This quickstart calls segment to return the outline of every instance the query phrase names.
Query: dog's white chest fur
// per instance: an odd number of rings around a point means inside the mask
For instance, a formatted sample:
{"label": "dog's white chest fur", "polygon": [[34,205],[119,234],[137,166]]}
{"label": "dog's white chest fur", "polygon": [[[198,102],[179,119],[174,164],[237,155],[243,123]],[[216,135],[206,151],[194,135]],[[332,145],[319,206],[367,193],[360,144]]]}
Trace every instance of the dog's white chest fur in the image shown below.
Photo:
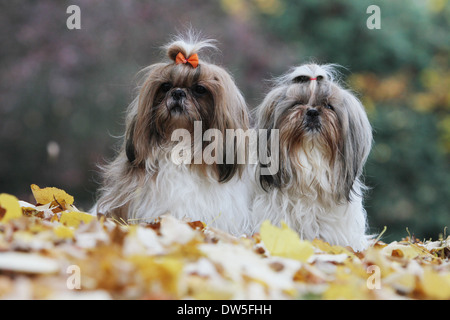
{"label": "dog's white chest fur", "polygon": [[251,190],[248,182],[242,181],[247,178],[246,172],[241,179],[236,176],[226,183],[219,183],[191,170],[186,165],[177,165],[169,161],[161,163],[156,177],[148,179],[144,186],[136,190],[136,194],[129,206],[129,221],[141,221],[148,222],[164,214],[169,213],[173,216],[180,219],[186,218],[192,221],[199,220],[210,226],[216,227],[235,235],[248,234],[251,230],[250,221],[249,206],[251,199]]}
{"label": "dog's white chest fur", "polygon": [[[308,154],[300,150],[295,166],[295,178],[288,187],[280,189],[273,188],[267,192],[259,192],[255,197],[252,209],[257,228],[261,221],[267,219],[278,226],[283,221],[290,227],[298,232],[301,238],[311,240],[318,237],[330,243],[344,246],[350,245],[356,250],[361,250],[367,247],[367,239],[365,235],[366,223],[366,214],[362,204],[362,198],[356,194],[351,201],[345,204],[336,204],[333,198],[332,182],[334,178],[332,169],[324,159],[318,148],[312,148]],[[356,180],[354,188],[357,194],[361,194],[360,181]]]}

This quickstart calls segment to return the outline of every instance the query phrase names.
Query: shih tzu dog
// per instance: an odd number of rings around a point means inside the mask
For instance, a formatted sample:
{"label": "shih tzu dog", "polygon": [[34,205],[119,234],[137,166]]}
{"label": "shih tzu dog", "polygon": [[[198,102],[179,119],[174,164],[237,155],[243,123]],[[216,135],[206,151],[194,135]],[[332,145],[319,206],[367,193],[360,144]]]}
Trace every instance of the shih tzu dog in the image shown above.
{"label": "shih tzu dog", "polygon": [[256,110],[256,127],[272,130],[277,129],[279,136],[279,170],[261,175],[264,166],[258,164],[257,175],[261,189],[253,202],[253,214],[257,224],[267,218],[278,225],[283,220],[305,239],[321,238],[333,245],[351,246],[355,250],[363,250],[368,244],[366,233],[366,213],[363,207],[363,194],[365,187],[361,179],[363,168],[370,151],[372,142],[372,130],[363,106],[351,92],[341,87],[335,80],[336,71],[332,65],[307,64],[293,69],[288,73],[275,81],[275,85]]}
{"label": "shih tzu dog", "polygon": [[[251,189],[245,179],[246,166],[230,160],[236,160],[237,146],[244,143],[238,139],[226,139],[226,129],[248,130],[249,124],[247,104],[229,73],[217,65],[207,62],[202,52],[215,49],[214,40],[200,40],[188,35],[187,39],[179,37],[164,47],[168,57],[166,61],[151,65],[143,70],[144,76],[137,96],[127,109],[125,139],[116,158],[103,169],[103,184],[94,211],[132,223],[150,222],[161,215],[168,213],[180,219],[198,220],[236,235],[247,233],[251,230],[249,210],[251,205]],[[216,150],[215,161],[206,161],[202,157],[207,150]]]}

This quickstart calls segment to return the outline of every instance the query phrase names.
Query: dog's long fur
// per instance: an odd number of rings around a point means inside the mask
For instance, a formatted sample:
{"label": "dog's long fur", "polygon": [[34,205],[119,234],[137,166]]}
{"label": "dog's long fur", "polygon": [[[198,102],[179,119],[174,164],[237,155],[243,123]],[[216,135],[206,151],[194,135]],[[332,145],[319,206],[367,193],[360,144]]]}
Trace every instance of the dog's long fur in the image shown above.
{"label": "dog's long fur", "polygon": [[[98,201],[94,211],[111,216],[122,218],[130,223],[151,221],[162,214],[169,213],[176,217],[202,221],[236,235],[250,232],[250,184],[244,180],[248,178],[246,166],[241,164],[218,164],[194,164],[194,156],[205,148],[206,144],[202,143],[202,150],[193,150],[191,164],[175,164],[171,158],[171,152],[178,143],[170,140],[175,129],[184,129],[194,134],[194,121],[202,121],[202,134],[209,128],[217,129],[225,136],[225,129],[248,129],[249,123],[247,107],[244,99],[229,73],[217,65],[206,62],[202,51],[206,48],[215,49],[213,41],[189,37],[177,38],[165,47],[169,60],[154,64],[142,70],[145,75],[139,89],[139,93],[127,110],[125,139],[117,157],[103,169],[103,181]],[[200,62],[196,69],[189,64],[175,64],[176,55],[180,52],[187,58],[198,52]],[[224,141],[225,144],[242,143],[239,141]]]}
{"label": "dog's long fur", "polygon": [[332,244],[351,246],[356,250],[361,250],[367,246],[366,225],[366,213],[363,207],[363,193],[366,188],[361,180],[363,166],[371,149],[372,139],[371,127],[363,107],[359,100],[349,91],[344,89],[334,80],[336,70],[330,65],[307,64],[293,69],[285,75],[276,80],[274,86],[256,111],[257,128],[278,129],[280,138],[279,171],[269,175],[259,175],[261,166],[256,170],[261,187],[253,203],[253,216],[257,230],[260,222],[267,219],[277,224],[284,221],[306,239],[320,238]]}

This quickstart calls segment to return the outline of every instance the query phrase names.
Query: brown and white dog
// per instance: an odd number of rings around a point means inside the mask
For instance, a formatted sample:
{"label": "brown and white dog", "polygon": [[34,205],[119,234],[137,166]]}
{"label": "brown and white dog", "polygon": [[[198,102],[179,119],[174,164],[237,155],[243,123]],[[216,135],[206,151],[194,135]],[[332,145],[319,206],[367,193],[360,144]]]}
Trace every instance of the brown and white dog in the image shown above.
{"label": "brown and white dog", "polygon": [[[249,211],[251,204],[251,187],[246,178],[246,165],[224,159],[236,159],[236,148],[226,148],[232,144],[242,144],[236,139],[207,139],[212,143],[205,143],[205,137],[209,129],[219,133],[225,138],[227,129],[238,129],[247,130],[249,126],[248,111],[244,98],[228,72],[221,67],[208,62],[201,54],[204,49],[216,49],[212,40],[200,40],[190,36],[185,38],[179,37],[164,47],[168,60],[151,65],[143,70],[145,75],[139,89],[139,93],[127,110],[125,139],[117,157],[103,169],[103,182],[97,203],[93,211],[123,219],[129,222],[151,221],[163,214],[168,213],[180,219],[200,220],[210,225],[236,235],[250,232],[251,228]],[[197,158],[212,144],[225,144],[223,153],[217,155],[221,161],[206,162]],[[177,160],[180,150],[185,156],[181,161]],[[201,137],[193,137],[197,128]],[[230,157],[226,150],[234,150]]]}

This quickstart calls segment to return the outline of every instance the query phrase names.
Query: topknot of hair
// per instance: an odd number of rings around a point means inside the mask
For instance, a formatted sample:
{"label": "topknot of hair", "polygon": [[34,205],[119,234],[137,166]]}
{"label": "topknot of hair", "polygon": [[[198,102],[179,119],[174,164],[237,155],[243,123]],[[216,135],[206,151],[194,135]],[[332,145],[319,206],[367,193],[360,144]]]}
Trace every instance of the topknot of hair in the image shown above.
{"label": "topknot of hair", "polygon": [[218,48],[215,46],[216,40],[210,39],[201,39],[199,35],[194,34],[190,32],[186,35],[180,36],[175,37],[171,42],[164,46],[168,56],[171,60],[175,61],[176,57],[180,52],[187,58],[194,54],[199,54],[199,52],[206,48],[209,48],[214,50]]}

